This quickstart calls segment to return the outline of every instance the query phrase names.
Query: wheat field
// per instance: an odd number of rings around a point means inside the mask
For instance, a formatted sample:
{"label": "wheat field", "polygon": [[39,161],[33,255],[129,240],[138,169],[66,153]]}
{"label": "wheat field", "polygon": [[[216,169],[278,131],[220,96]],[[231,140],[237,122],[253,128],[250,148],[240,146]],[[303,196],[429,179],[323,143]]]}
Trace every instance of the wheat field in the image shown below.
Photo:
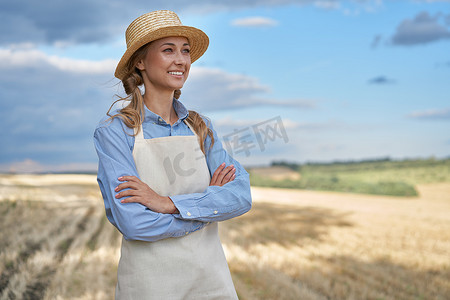
{"label": "wheat field", "polygon": [[[248,214],[221,224],[220,233],[236,288],[241,299],[449,299],[450,291],[450,183],[418,185],[419,197],[405,198],[262,188],[252,188],[253,208]],[[106,219],[100,194],[93,175],[0,175],[0,300],[9,299],[113,299],[121,236]]]}

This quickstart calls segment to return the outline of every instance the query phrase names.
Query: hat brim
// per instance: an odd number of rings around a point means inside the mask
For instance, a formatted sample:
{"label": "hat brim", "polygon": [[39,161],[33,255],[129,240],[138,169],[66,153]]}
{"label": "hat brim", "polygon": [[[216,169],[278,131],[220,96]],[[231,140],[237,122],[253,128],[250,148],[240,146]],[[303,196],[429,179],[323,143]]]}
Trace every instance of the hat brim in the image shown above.
{"label": "hat brim", "polygon": [[129,60],[134,53],[141,47],[151,42],[162,38],[176,36],[186,37],[190,44],[190,50],[191,62],[195,61],[203,55],[207,49],[209,44],[209,37],[202,31],[194,27],[186,26],[169,26],[167,27],[161,28],[151,32],[141,38],[127,49],[118,64],[115,71],[115,76],[122,81],[126,73],[126,67]]}

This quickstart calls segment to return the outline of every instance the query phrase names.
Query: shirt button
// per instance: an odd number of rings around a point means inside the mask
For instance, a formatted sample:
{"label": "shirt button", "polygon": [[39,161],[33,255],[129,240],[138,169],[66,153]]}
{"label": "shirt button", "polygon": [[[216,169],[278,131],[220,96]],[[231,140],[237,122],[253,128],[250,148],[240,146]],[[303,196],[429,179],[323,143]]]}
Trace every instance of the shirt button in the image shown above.
{"label": "shirt button", "polygon": [[187,212],[187,216],[191,216],[191,213],[189,212]]}
{"label": "shirt button", "polygon": [[216,210],[215,209],[214,214],[218,214],[218,211]]}
{"label": "shirt button", "polygon": [[189,233],[190,232],[185,232],[185,235],[188,235]]}
{"label": "shirt button", "polygon": [[163,121],[162,118],[157,119],[161,122]]}

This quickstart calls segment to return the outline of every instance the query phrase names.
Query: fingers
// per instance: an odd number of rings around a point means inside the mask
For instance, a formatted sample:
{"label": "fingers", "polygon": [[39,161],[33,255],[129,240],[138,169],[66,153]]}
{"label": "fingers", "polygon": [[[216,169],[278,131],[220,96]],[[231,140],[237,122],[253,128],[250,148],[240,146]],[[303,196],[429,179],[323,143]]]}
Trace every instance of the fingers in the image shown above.
{"label": "fingers", "polygon": [[129,196],[134,196],[139,195],[139,192],[135,190],[131,189],[130,189],[123,191],[119,193],[117,193],[115,197],[118,199]]}
{"label": "fingers", "polygon": [[138,178],[135,176],[122,176],[117,179],[120,181],[125,181],[140,182],[139,178]]}
{"label": "fingers", "polygon": [[118,192],[125,189],[129,188],[134,189],[138,189],[140,185],[134,182],[128,181],[123,183],[122,183],[118,185],[115,189],[116,192]]}
{"label": "fingers", "polygon": [[236,169],[234,167],[233,170],[228,173],[232,176],[229,176],[229,178],[227,177],[223,179],[222,184],[223,185],[234,180],[236,176],[235,171],[236,173]]}
{"label": "fingers", "polygon": [[234,166],[224,177],[222,180],[222,184],[228,183],[228,182],[232,181],[233,176],[235,177],[236,168],[235,170]]}
{"label": "fingers", "polygon": [[[221,184],[221,185],[225,184],[223,182],[225,177],[229,174],[230,171],[234,170],[235,173],[235,170],[234,165],[231,165],[227,167],[220,172],[217,178],[217,182]],[[232,175],[231,173],[230,177]]]}
{"label": "fingers", "polygon": [[213,175],[211,181],[211,185],[215,185],[216,184],[219,173],[225,168],[226,164],[224,163],[222,163],[216,170]]}
{"label": "fingers", "polygon": [[120,202],[123,203],[139,203],[143,205],[145,205],[144,201],[140,197],[132,196],[134,197],[129,197],[121,200]]}
{"label": "fingers", "polygon": [[225,162],[218,167],[214,173],[210,183],[210,185],[213,185],[222,186],[227,183],[233,180],[234,180],[236,170],[233,164],[225,168]]}
{"label": "fingers", "polygon": [[[139,189],[139,184],[143,183],[135,176],[122,176],[117,179],[120,181],[124,181],[124,182],[118,185],[115,189],[116,193],[128,188],[135,190]],[[130,194],[124,194],[124,192],[116,194],[116,198],[118,199],[127,196],[132,195]]]}

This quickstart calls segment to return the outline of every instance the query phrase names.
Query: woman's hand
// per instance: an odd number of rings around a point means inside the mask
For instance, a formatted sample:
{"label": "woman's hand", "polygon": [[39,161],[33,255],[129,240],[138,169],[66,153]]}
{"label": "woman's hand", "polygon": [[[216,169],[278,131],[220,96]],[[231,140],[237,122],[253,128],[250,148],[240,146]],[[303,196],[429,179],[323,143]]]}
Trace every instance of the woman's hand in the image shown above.
{"label": "woman's hand", "polygon": [[[116,187],[115,191],[118,192],[115,197],[118,199],[125,197],[129,198],[122,199],[120,203],[139,203],[145,206],[151,210],[158,213],[164,213],[168,214],[177,213],[179,212],[170,198],[161,196],[154,191],[145,183],[135,176],[123,176],[118,178],[118,180],[123,182]],[[123,190],[128,188],[128,190]]]}
{"label": "woman's hand", "polygon": [[222,186],[225,184],[234,180],[236,175],[235,174],[236,170],[233,165],[231,165],[225,168],[226,163],[222,163],[216,170],[213,175],[210,184],[210,186]]}

